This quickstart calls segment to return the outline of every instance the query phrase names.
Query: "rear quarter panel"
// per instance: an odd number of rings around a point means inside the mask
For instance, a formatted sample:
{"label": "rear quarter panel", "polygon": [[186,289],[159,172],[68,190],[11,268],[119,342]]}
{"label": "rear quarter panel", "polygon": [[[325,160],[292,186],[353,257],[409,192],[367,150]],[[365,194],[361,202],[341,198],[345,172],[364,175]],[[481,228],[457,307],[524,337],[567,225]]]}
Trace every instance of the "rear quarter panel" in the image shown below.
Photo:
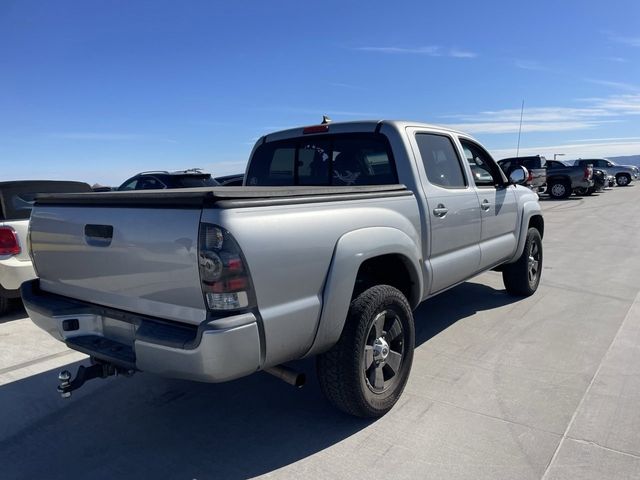
{"label": "rear quarter panel", "polygon": [[[420,245],[420,220],[415,198],[410,196],[336,202],[224,209],[206,209],[203,213],[202,221],[221,225],[232,233],[240,246],[248,264],[256,295],[266,347],[265,367],[304,356],[310,348],[315,338],[323,305],[323,292],[338,240],[347,233],[369,227],[382,226],[402,232],[416,245]],[[348,280],[350,298],[355,282],[356,270]],[[346,316],[346,310],[335,315]]]}

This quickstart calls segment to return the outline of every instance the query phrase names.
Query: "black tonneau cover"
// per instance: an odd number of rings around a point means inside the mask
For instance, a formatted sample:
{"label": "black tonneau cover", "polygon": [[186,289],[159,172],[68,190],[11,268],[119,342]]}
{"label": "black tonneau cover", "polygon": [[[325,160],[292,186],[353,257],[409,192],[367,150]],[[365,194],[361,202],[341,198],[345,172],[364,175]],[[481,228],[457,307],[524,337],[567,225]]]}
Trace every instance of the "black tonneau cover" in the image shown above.
{"label": "black tonneau cover", "polygon": [[91,192],[91,187],[87,184],[82,182],[49,180],[25,180],[21,181],[12,181],[0,182],[0,220],[18,220],[29,219],[34,200],[37,195],[44,192],[50,193],[71,192]]}
{"label": "black tonneau cover", "polygon": [[367,198],[413,195],[403,184],[394,185],[344,186],[323,186],[319,187],[307,186],[261,187],[244,186],[240,187],[208,187],[177,189],[126,191],[100,192],[75,194],[44,194],[36,196],[36,205],[70,205],[169,208],[196,208],[211,204],[223,208],[300,203],[309,203]]}

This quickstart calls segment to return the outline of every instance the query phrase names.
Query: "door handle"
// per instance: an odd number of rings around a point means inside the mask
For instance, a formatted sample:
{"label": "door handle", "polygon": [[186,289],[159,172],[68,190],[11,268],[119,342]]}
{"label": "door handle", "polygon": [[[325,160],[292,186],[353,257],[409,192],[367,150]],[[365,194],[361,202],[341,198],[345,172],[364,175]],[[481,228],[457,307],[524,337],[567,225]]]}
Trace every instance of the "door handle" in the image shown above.
{"label": "door handle", "polygon": [[433,209],[433,214],[437,217],[443,218],[448,212],[448,209],[442,204],[438,204],[436,208]]}
{"label": "door handle", "polygon": [[490,209],[490,204],[488,200],[486,199],[484,199],[481,205],[482,210],[487,211]]}

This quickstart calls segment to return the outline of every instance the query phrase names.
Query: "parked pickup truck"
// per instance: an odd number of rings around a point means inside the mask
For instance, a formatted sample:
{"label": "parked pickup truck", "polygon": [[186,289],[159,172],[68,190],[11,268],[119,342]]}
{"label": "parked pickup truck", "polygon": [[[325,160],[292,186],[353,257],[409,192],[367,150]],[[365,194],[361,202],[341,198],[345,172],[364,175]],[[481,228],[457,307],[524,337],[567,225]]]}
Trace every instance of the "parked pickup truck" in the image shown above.
{"label": "parked pickup truck", "polygon": [[557,160],[546,160],[544,165],[547,170],[547,183],[548,187],[546,191],[552,198],[560,199],[567,198],[573,193],[579,194],[589,190],[594,184],[592,177],[593,173],[593,166],[569,166]]}
{"label": "parked pickup truck", "polygon": [[545,158],[538,156],[528,156],[526,157],[512,157],[499,160],[498,163],[507,176],[517,167],[525,167],[529,173],[525,185],[535,192],[540,193],[545,192],[547,185],[547,172],[544,166]]}
{"label": "parked pickup truck", "polygon": [[[393,406],[403,390],[412,365],[415,338],[412,311],[424,300],[489,269],[499,269],[508,293],[525,297],[536,292],[542,271],[544,223],[537,195],[519,184],[527,178],[525,169],[514,170],[509,181],[485,149],[466,134],[424,124],[392,121],[320,124],[270,134],[258,140],[247,165],[245,186],[39,196],[31,221],[31,249],[39,279],[23,284],[22,293],[31,320],[71,348],[91,355],[94,365],[82,368],[73,380],[69,372],[61,372],[59,390],[65,397],[89,378],[141,371],[206,382],[221,382],[264,370],[298,385],[303,378],[280,364],[316,354],[320,386],[332,404],[350,414],[366,417],[381,416]],[[472,170],[483,170],[487,175],[472,175]]]}
{"label": "parked pickup truck", "polygon": [[533,155],[526,157],[504,158],[498,162],[503,169],[508,173],[513,166],[524,166],[531,172],[537,172],[537,177],[542,177],[542,172],[546,173],[545,180],[547,184],[544,191],[552,197],[557,199],[570,197],[572,193],[582,194],[590,189],[593,185],[593,167],[585,165],[580,167],[572,166],[568,166],[557,160],[548,160],[544,157],[540,155]]}
{"label": "parked pickup truck", "polygon": [[90,192],[91,188],[88,184],[80,182],[58,181],[14,181],[0,182],[0,316],[9,310],[11,301],[20,297],[20,286],[24,281],[34,278],[35,274],[26,247],[29,218],[34,200],[37,193],[48,192]]}

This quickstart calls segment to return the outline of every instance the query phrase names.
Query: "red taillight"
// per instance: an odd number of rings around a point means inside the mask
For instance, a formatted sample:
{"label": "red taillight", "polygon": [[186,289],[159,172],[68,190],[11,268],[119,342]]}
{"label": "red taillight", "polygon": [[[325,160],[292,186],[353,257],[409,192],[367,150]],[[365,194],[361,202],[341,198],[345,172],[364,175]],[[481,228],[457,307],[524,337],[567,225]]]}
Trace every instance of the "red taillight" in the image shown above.
{"label": "red taillight", "polygon": [[0,227],[0,255],[18,255],[21,251],[21,247],[20,247],[17,235],[14,229],[10,227]]}
{"label": "red taillight", "polygon": [[589,180],[592,178],[593,170],[591,166],[586,166],[584,172],[584,178],[585,180]]}
{"label": "red taillight", "polygon": [[203,294],[208,309],[213,311],[242,309],[251,307],[255,305],[253,290],[248,270],[239,246],[230,233],[215,225],[207,223],[200,223],[199,258],[199,267]]}
{"label": "red taillight", "polygon": [[531,171],[529,171],[528,174],[527,181],[528,183],[532,182],[533,179],[533,175]]}
{"label": "red taillight", "polygon": [[324,133],[329,131],[329,125],[323,125],[318,125],[305,127],[303,130],[303,134],[305,134]]}

